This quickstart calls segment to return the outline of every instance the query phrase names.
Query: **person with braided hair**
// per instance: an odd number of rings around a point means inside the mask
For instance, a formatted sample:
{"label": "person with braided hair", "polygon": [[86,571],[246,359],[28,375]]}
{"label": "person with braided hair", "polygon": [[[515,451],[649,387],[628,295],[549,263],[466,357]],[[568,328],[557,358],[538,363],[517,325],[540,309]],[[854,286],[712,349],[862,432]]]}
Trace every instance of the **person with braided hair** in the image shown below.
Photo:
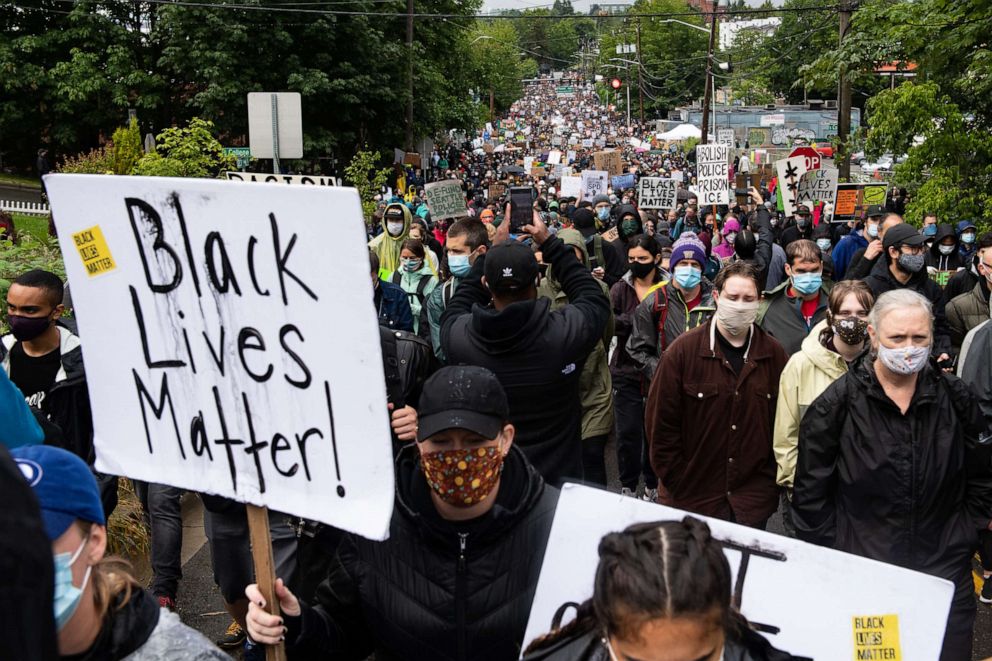
{"label": "person with braided hair", "polygon": [[562,627],[555,625],[550,633],[535,640],[526,651],[523,661],[788,661],[794,657],[771,646],[732,605],[731,569],[719,541],[712,537],[707,523],[688,515],[683,520],[632,524],[622,532],[606,534],[599,543],[599,559],[592,598],[577,607],[576,618]]}

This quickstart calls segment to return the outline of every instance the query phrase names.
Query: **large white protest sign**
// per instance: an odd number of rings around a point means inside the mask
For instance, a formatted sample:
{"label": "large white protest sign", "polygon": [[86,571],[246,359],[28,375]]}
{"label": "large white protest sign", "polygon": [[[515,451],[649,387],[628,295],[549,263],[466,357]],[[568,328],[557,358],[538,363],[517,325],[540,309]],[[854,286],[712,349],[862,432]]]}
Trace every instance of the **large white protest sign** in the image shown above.
{"label": "large white protest sign", "polygon": [[806,158],[801,156],[777,160],[776,165],[778,186],[781,187],[781,197],[783,204],[783,211],[787,217],[794,214],[796,205],[799,204],[798,197],[800,181],[803,175],[807,172],[806,165]]}
{"label": "large white protest sign", "polygon": [[642,177],[639,182],[638,203],[639,208],[646,209],[674,209],[677,205],[677,182],[673,179],[654,177]]}
{"label": "large white protest sign", "polygon": [[577,155],[575,150],[568,150],[566,154],[566,163],[571,163],[575,161]]}
{"label": "large white protest sign", "polygon": [[547,164],[552,165],[557,165],[561,163],[562,156],[562,152],[559,150],[551,150],[548,155]]}
{"label": "large white protest sign", "polygon": [[832,205],[835,199],[838,177],[838,170],[830,168],[820,168],[818,169],[810,170],[803,174],[800,180],[797,198],[797,203],[810,205],[821,201]]}
{"label": "large white protest sign", "polygon": [[569,197],[573,197],[577,198],[581,193],[582,189],[582,176],[562,176],[559,194],[560,198]]}
{"label": "large white protest sign", "polygon": [[263,173],[256,173],[228,171],[224,173],[227,179],[233,181],[239,181],[286,184],[295,185],[340,186],[341,182],[340,178],[320,175],[294,175]]}
{"label": "large white protest sign", "polygon": [[730,204],[729,159],[729,149],[726,145],[708,144],[706,145],[696,145],[698,203],[704,206]]}
{"label": "large white protest sign", "polygon": [[[358,195],[353,188],[310,186],[246,186],[215,180],[51,174],[45,178],[82,336],[87,339],[84,359],[95,430],[96,468],[102,472],[214,494],[319,521],[375,539],[385,539],[392,510],[392,451],[376,315],[368,306],[373,292],[368,273],[368,252]],[[333,311],[349,312],[348,324],[333,324]],[[333,244],[337,260],[329,269],[326,250]]]}
{"label": "large white protest sign", "polygon": [[586,170],[581,173],[582,191],[584,199],[590,199],[595,196],[601,194],[606,194],[608,187],[609,173],[605,171],[595,170]]}
{"label": "large white protest sign", "polygon": [[466,199],[460,183],[455,180],[446,180],[425,184],[425,197],[433,219],[443,219],[461,216],[466,214]]}
{"label": "large white protest sign", "polygon": [[532,156],[528,156],[523,158],[524,162],[523,167],[525,172],[528,173],[533,169],[533,163],[535,162],[536,158]]}
{"label": "large white protest sign", "polygon": [[[720,520],[697,517],[707,521],[715,538],[721,541],[731,567],[734,598],[744,616],[776,647],[797,656],[826,661],[860,659],[901,659],[905,661],[932,661],[939,657],[946,620],[954,590],[953,583],[935,577]],[[633,523],[683,519],[686,512],[596,489],[566,483],[560,495],[523,643],[525,649],[535,638],[549,631],[554,614],[566,602],[581,603],[592,596],[600,539],[607,533],[621,531]],[[797,599],[797,587],[816,598]]]}

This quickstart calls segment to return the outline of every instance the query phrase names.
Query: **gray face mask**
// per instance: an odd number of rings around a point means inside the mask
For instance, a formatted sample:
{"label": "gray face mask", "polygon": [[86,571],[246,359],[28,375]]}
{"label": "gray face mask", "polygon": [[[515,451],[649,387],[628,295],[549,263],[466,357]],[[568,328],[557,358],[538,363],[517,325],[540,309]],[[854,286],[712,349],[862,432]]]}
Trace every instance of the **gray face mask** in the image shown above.
{"label": "gray face mask", "polygon": [[909,254],[901,254],[898,259],[898,266],[907,273],[913,274],[918,272],[923,268],[925,261],[925,256],[922,254],[915,255]]}

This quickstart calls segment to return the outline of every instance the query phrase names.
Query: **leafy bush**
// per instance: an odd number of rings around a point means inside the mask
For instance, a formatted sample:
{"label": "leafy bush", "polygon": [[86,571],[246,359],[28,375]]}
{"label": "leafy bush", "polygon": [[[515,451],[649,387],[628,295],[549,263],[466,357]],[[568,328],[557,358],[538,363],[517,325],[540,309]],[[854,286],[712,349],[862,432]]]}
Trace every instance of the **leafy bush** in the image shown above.
{"label": "leafy bush", "polygon": [[112,135],[112,170],[115,175],[127,175],[132,173],[137,163],[144,155],[140,131],[136,118],[132,119],[127,128],[123,127],[117,129]]}
{"label": "leafy bush", "polygon": [[42,269],[55,273],[65,280],[65,271],[62,257],[57,240],[53,237],[39,238],[30,233],[20,233],[16,244],[10,240],[0,240],[0,296],[0,300],[6,300],[6,294],[13,279],[25,272],[34,269]]}
{"label": "leafy bush", "polygon": [[389,168],[378,169],[377,165],[381,154],[368,150],[367,144],[365,149],[358,151],[345,169],[345,181],[355,187],[359,192],[364,217],[367,224],[371,222],[372,217],[376,209],[376,203],[374,199],[388,179],[390,172]]}
{"label": "leafy bush", "polygon": [[156,151],[145,155],[138,161],[133,170],[133,174],[151,176],[194,177],[216,177],[226,170],[236,170],[236,158],[225,155],[221,144],[213,135],[213,122],[194,117],[186,128],[174,127],[162,131],[157,137]]}
{"label": "leafy bush", "polygon": [[114,174],[114,157],[112,144],[108,143],[103,146],[75,156],[67,157],[57,169],[58,172],[67,173],[92,174]]}

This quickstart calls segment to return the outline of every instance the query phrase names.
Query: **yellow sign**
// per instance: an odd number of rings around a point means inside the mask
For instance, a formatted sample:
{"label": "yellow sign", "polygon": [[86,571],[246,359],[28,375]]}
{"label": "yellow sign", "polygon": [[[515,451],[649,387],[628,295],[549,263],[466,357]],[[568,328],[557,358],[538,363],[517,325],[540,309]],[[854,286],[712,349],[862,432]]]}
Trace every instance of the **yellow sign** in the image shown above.
{"label": "yellow sign", "polygon": [[856,616],[852,618],[854,645],[854,661],[902,661],[899,635],[898,616],[894,614],[873,616]]}
{"label": "yellow sign", "polygon": [[106,241],[99,226],[94,226],[88,229],[78,232],[72,235],[73,240],[89,276],[93,277],[114,270],[116,266]]}
{"label": "yellow sign", "polygon": [[882,185],[878,186],[865,186],[863,196],[864,205],[884,205],[886,197],[886,186]]}

